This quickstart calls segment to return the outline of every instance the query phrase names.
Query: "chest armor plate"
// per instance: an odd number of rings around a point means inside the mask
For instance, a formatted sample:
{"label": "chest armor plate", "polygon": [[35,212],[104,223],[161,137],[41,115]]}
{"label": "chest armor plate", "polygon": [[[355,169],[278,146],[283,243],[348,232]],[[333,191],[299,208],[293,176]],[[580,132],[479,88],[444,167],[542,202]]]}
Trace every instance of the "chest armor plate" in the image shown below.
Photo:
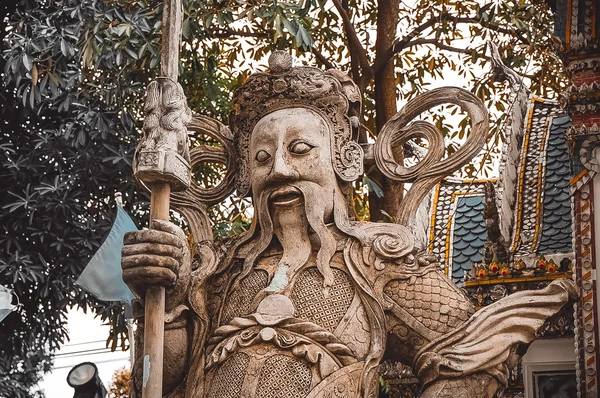
{"label": "chest armor plate", "polygon": [[[219,349],[228,356],[209,370],[207,376],[209,398],[304,398],[322,396],[317,390],[323,390],[324,379],[330,388],[349,389],[341,396],[353,397],[359,386],[353,384],[359,377],[350,377],[351,369],[359,374],[357,365],[367,352],[369,343],[369,329],[363,308],[352,281],[346,272],[338,266],[343,265],[341,256],[336,256],[332,262],[339,267],[332,267],[335,283],[325,290],[322,275],[316,267],[308,267],[298,272],[287,288],[281,293],[289,298],[294,308],[293,322],[273,326],[257,325],[231,334]],[[221,317],[221,330],[231,330],[235,325],[244,323],[243,319],[254,319],[253,315],[268,283],[268,274],[265,270],[254,269],[240,282],[239,287],[227,297]],[[338,348],[329,351],[329,346]]]}

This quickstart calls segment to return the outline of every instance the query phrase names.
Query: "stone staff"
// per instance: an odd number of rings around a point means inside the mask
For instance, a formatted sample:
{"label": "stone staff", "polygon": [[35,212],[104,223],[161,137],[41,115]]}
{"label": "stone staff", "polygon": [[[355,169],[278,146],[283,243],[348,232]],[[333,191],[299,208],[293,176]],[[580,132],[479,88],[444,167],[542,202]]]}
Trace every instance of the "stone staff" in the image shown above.
{"label": "stone staff", "polygon": [[[182,20],[182,9],[181,0],[163,0],[161,64],[161,76],[149,84],[146,95],[145,111],[146,115],[143,127],[143,134],[138,145],[134,159],[134,174],[139,183],[151,191],[150,229],[154,220],[169,220],[170,196],[171,191],[182,191],[189,187],[191,172],[189,157],[189,146],[186,125],[191,119],[191,112],[188,107],[182,88],[177,82]],[[162,398],[163,355],[165,302],[165,286],[155,284],[146,289],[145,304],[142,396],[145,398]],[[155,269],[156,277],[160,276],[162,269]]]}

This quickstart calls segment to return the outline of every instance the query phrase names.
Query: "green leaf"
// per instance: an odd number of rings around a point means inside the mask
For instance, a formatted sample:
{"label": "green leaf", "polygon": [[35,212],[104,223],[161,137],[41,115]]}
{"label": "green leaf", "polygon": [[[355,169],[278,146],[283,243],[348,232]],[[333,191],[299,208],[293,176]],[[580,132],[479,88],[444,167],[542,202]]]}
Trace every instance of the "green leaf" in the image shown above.
{"label": "green leaf", "polygon": [[33,64],[32,58],[28,55],[29,54],[24,53],[22,59],[23,64],[25,67],[27,71],[31,71]]}
{"label": "green leaf", "polygon": [[373,192],[378,198],[382,198],[383,196],[383,191],[379,184],[365,175],[363,178],[363,184],[367,186],[370,192]]}
{"label": "green leaf", "polygon": [[297,23],[296,21],[291,21],[284,17],[283,16],[282,21],[284,26],[291,34],[295,36],[298,30]]}
{"label": "green leaf", "polygon": [[283,28],[282,17],[279,13],[275,15],[274,25],[275,31],[274,41],[276,41],[278,37],[283,37],[284,33],[283,32]]}
{"label": "green leaf", "polygon": [[67,57],[69,56],[71,51],[71,47],[67,41],[63,38],[61,38],[61,51],[64,56]]}
{"label": "green leaf", "polygon": [[137,54],[131,49],[126,47],[125,50],[130,57],[136,60],[139,59]]}
{"label": "green leaf", "polygon": [[207,29],[211,28],[214,17],[214,14],[208,14],[206,17],[205,22],[204,24]]}
{"label": "green leaf", "polygon": [[305,47],[310,48],[314,44],[310,36],[303,26],[299,24],[298,27],[298,31],[296,35],[296,45],[299,47],[304,45]]}

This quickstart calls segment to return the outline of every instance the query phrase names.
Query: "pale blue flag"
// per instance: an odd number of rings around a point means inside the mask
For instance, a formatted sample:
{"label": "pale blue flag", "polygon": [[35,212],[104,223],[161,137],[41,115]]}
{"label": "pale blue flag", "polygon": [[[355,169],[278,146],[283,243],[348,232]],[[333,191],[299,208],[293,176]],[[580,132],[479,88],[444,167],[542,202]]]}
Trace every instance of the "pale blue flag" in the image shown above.
{"label": "pale blue flag", "polygon": [[121,258],[121,251],[123,247],[123,239],[126,232],[136,231],[137,228],[127,213],[119,206],[117,206],[117,216],[109,234],[104,242],[91,259],[75,283],[99,299],[105,301],[118,301],[130,303],[134,296],[122,279]]}

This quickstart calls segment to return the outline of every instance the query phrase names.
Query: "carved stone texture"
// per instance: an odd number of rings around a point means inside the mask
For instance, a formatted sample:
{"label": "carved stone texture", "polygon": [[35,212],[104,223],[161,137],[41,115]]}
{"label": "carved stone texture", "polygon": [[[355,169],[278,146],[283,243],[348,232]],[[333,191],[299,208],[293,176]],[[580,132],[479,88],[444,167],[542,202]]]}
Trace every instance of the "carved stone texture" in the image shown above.
{"label": "carved stone texture", "polygon": [[569,304],[562,308],[558,313],[547,319],[543,326],[542,326],[538,332],[539,337],[548,338],[555,338],[559,337],[564,338],[574,336],[574,316],[573,305]]}
{"label": "carved stone texture", "polygon": [[[165,393],[167,397],[306,398],[374,398],[378,395],[379,366],[384,357],[404,364],[420,382],[423,396],[492,397],[498,387],[506,385],[517,345],[530,343],[545,320],[565,305],[574,290],[567,281],[554,282],[541,291],[514,293],[475,313],[469,298],[444,275],[434,257],[421,252],[406,222],[429,185],[465,162],[480,148],[487,128],[487,114],[479,101],[461,89],[442,89],[426,94],[399,112],[385,128],[376,149],[377,164],[392,177],[414,181],[400,224],[359,222],[353,218],[350,182],[362,175],[363,151],[356,141],[361,97],[351,80],[338,71],[324,72],[312,67],[292,67],[290,56],[277,51],[270,59],[270,72],[254,74],[233,96],[232,133],[207,119],[200,128],[223,144],[219,150],[204,148],[197,160],[225,162],[229,170],[223,185],[210,191],[193,188],[177,196],[177,205],[198,219],[191,223],[193,234],[207,227],[206,208],[232,190],[234,178],[239,193],[253,195],[254,215],[249,231],[218,244],[195,237],[194,262],[184,264],[178,230],[133,232],[124,265],[142,275],[164,269],[177,289],[167,291],[168,312],[166,316],[168,336],[185,336],[165,343]],[[418,122],[406,127],[416,114],[446,100],[464,106],[474,119],[473,137],[456,154],[440,162],[444,149],[431,125]],[[423,165],[406,170],[387,155],[412,134],[424,136],[434,143]],[[157,277],[143,280],[149,285],[165,282]],[[139,372],[133,374],[139,387]]]}
{"label": "carved stone texture", "polygon": [[335,331],[341,320],[347,313],[354,296],[354,289],[350,279],[342,270],[334,269],[334,282],[330,289],[325,292],[322,287],[323,283],[323,278],[317,268],[310,268],[305,271],[299,276],[294,290],[291,299],[295,304],[296,311],[296,315],[302,319],[306,319],[321,326],[325,329],[331,332]]}
{"label": "carved stone texture", "polygon": [[144,184],[151,184],[155,182],[168,182],[174,191],[186,190],[190,183],[190,175],[189,142],[187,135],[186,125],[191,119],[191,111],[187,105],[181,85],[169,78],[161,77],[149,84],[146,94],[145,112],[146,116],[144,120],[143,135],[139,142],[134,160],[134,176]]}

